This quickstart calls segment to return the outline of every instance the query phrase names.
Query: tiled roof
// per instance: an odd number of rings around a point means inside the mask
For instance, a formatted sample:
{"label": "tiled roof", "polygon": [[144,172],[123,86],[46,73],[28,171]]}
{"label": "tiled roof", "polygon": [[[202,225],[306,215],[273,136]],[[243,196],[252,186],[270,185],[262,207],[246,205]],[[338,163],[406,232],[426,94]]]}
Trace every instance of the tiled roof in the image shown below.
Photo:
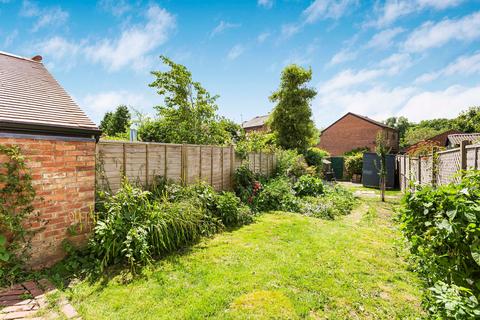
{"label": "tiled roof", "polygon": [[98,130],[97,126],[94,124],[53,77],[44,66],[41,62],[41,58],[36,60],[24,58],[9,54],[0,51],[0,122],[39,125],[46,125],[52,127],[64,127],[89,130]]}
{"label": "tiled roof", "polygon": [[334,122],[324,129],[321,131],[323,132],[325,131],[334,125],[341,120],[350,115],[366,121],[378,126],[389,129],[396,130],[396,129],[389,126],[383,123],[372,119],[366,116],[359,115],[351,112],[349,112]]}
{"label": "tiled roof", "polygon": [[264,115],[262,116],[257,116],[249,120],[242,123],[242,128],[248,128],[257,127],[261,126],[265,124],[269,117],[269,115]]}
{"label": "tiled roof", "polygon": [[452,134],[448,136],[448,140],[449,140],[451,145],[460,145],[462,141],[465,141],[476,142],[480,141],[480,133],[467,133],[463,134]]}

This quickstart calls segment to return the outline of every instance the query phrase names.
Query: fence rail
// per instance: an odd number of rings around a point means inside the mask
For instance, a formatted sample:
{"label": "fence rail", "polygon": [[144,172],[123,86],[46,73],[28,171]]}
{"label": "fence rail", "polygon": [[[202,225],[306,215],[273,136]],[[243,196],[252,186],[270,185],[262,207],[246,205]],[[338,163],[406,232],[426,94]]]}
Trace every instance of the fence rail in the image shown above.
{"label": "fence rail", "polygon": [[101,141],[96,145],[97,163],[96,184],[102,188],[107,188],[115,192],[120,188],[123,177],[127,177],[130,181],[144,185],[149,185],[157,175],[180,183],[191,184],[200,181],[205,181],[211,185],[217,190],[230,190],[233,186],[233,173],[241,164],[247,161],[253,172],[271,175],[276,165],[276,155],[269,153],[249,153],[246,160],[236,156],[234,146],[226,147],[203,145],[154,143],[138,142]]}
{"label": "fence rail", "polygon": [[397,156],[398,168],[399,168],[400,186],[403,191],[409,188],[411,182],[417,183],[423,185],[441,185],[459,181],[460,177],[457,173],[461,170],[473,169],[478,170],[480,166],[480,144],[470,145],[466,141],[458,148],[433,153],[427,156],[417,157],[413,157],[406,155],[401,155]]}

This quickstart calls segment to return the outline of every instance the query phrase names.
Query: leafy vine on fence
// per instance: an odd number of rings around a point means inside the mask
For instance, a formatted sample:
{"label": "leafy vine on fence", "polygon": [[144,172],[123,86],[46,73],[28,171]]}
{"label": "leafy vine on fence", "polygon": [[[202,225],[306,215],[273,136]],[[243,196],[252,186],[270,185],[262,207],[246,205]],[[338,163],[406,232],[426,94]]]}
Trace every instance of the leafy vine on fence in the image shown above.
{"label": "leafy vine on fence", "polygon": [[12,270],[16,270],[21,261],[17,260],[19,256],[25,257],[25,252],[28,247],[30,231],[26,227],[26,219],[34,216],[34,208],[32,204],[36,194],[32,184],[32,177],[30,171],[25,162],[25,158],[18,145],[10,146],[0,145],[0,156],[7,159],[0,164],[0,272],[0,277],[5,279],[12,274]]}

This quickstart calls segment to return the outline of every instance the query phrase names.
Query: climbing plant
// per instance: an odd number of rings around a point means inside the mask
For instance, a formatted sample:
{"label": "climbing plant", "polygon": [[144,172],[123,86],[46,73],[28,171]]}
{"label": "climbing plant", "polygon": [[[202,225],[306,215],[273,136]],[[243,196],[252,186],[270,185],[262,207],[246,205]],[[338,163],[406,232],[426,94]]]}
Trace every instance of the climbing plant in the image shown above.
{"label": "climbing plant", "polygon": [[10,146],[0,145],[0,156],[3,160],[0,164],[0,279],[6,279],[19,269],[21,262],[18,257],[25,257],[24,252],[18,252],[28,248],[28,236],[30,233],[25,226],[27,218],[34,216],[34,209],[32,203],[36,194],[32,184],[32,177],[30,171],[25,163],[25,158],[18,146]]}

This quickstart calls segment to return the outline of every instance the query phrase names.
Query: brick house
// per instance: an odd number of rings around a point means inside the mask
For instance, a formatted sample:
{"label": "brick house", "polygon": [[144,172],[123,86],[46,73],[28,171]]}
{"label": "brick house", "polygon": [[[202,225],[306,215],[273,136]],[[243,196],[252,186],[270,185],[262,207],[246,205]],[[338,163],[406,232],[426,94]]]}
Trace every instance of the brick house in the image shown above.
{"label": "brick house", "polygon": [[[31,171],[33,185],[37,196],[33,204],[39,219],[29,221],[25,224],[35,232],[31,244],[31,257],[28,262],[31,267],[38,268],[50,265],[63,257],[62,240],[67,239],[74,243],[83,242],[88,229],[89,215],[94,206],[95,192],[95,154],[96,142],[101,132],[97,127],[85,114],[42,64],[42,59],[39,55],[31,59],[0,52],[0,145],[19,145],[25,157],[27,165]],[[0,156],[0,161],[5,161],[5,156]]]}
{"label": "brick house", "polygon": [[268,129],[266,123],[269,117],[269,115],[264,115],[262,116],[257,116],[247,121],[244,121],[241,125],[241,126],[247,133],[250,132],[254,131],[261,132],[269,130]]}
{"label": "brick house", "polygon": [[326,128],[322,130],[318,147],[327,151],[333,156],[341,156],[345,153],[354,149],[366,147],[371,151],[375,150],[376,139],[378,132],[383,131],[387,139],[387,143],[391,149],[392,154],[398,152],[399,148],[399,139],[397,130],[382,123],[366,117],[349,112]]}

